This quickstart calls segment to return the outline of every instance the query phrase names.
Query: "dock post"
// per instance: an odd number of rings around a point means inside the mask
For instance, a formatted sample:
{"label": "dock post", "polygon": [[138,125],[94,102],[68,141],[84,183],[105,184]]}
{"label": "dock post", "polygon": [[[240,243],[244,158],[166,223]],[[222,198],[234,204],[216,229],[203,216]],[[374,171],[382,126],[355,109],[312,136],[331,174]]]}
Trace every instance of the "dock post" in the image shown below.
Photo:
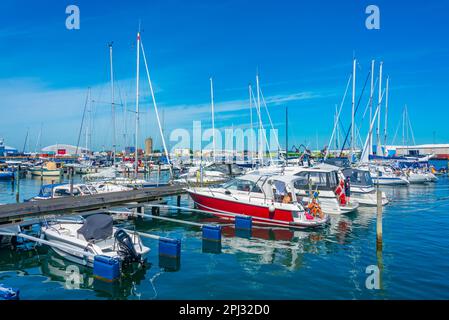
{"label": "dock post", "polygon": [[379,184],[377,184],[377,224],[376,231],[377,237],[376,242],[377,246],[377,251],[381,251],[382,249],[382,199],[382,192],[379,187]]}
{"label": "dock post", "polygon": [[181,195],[178,195],[177,198],[177,206],[180,207],[181,205]]}
{"label": "dock post", "polygon": [[70,167],[69,170],[70,186],[70,193],[73,197],[73,184],[74,180],[73,182],[74,171],[74,167]]}
{"label": "dock post", "polygon": [[17,178],[16,183],[17,187],[16,194],[16,202],[19,203],[20,201],[20,173],[21,172],[17,171]]}

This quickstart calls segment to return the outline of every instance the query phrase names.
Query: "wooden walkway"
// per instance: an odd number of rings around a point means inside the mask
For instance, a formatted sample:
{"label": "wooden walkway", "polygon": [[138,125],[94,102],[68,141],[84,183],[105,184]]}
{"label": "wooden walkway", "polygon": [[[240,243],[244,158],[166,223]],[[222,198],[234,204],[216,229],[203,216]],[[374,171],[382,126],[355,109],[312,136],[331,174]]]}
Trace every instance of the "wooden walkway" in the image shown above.
{"label": "wooden walkway", "polygon": [[165,186],[154,188],[146,188],[138,190],[115,192],[84,196],[72,197],[66,197],[28,202],[13,204],[0,205],[0,224],[16,221],[26,217],[35,217],[53,214],[60,214],[75,213],[93,210],[104,209],[125,204],[126,203],[135,202],[139,203],[153,201],[168,196],[179,195],[185,192],[182,185],[176,185],[172,186]]}

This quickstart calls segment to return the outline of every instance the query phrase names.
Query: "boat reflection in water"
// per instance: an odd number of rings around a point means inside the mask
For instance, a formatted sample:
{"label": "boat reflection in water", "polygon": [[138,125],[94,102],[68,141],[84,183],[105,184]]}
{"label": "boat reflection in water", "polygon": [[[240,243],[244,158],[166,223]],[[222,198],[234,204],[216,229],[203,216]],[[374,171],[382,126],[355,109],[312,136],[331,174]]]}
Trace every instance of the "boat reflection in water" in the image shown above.
{"label": "boat reflection in water", "polygon": [[[331,220],[331,224],[329,228],[316,230],[302,230],[279,227],[271,227],[253,226],[252,231],[235,229],[233,224],[222,225],[222,243],[220,252],[228,254],[235,254],[238,260],[240,255],[246,255],[240,259],[246,264],[248,260],[248,254],[253,255],[259,269],[263,264],[274,264],[282,266],[291,271],[298,270],[303,266],[304,254],[328,254],[340,250],[342,244],[346,245],[351,243],[353,239],[360,237],[360,233],[367,232],[371,223],[375,222],[376,213],[375,208],[366,207],[362,209],[356,214],[336,215],[332,215]],[[201,219],[201,222],[206,224],[223,222],[223,220],[216,218]]]}
{"label": "boat reflection in water", "polygon": [[145,279],[145,275],[151,266],[149,265],[145,268],[140,268],[136,273],[128,273],[122,276],[120,280],[110,283],[99,280],[94,277],[92,269],[87,267],[72,263],[63,259],[56,253],[44,247],[37,247],[33,250],[20,250],[0,249],[0,272],[16,272],[19,276],[42,275],[49,279],[43,282],[51,281],[59,283],[64,289],[71,290],[93,290],[98,298],[111,299],[131,299],[139,298],[140,294],[136,291],[136,287]]}
{"label": "boat reflection in water", "polygon": [[121,277],[120,280],[113,282],[106,282],[98,279],[94,276],[91,268],[71,263],[61,257],[50,249],[42,261],[42,274],[47,276],[53,281],[60,282],[66,289],[77,290],[87,289],[94,290],[99,298],[114,299],[126,299],[135,296],[139,296],[136,292],[136,286],[140,284],[145,278],[145,274],[149,267],[140,269],[136,272],[131,274],[127,274]]}

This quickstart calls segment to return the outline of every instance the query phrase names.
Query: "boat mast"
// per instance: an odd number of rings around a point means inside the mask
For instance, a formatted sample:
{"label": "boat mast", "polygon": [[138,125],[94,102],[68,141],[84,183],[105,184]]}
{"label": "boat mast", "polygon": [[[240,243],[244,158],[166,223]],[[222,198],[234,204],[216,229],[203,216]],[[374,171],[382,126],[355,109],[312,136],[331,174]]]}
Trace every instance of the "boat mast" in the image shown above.
{"label": "boat mast", "polygon": [[250,136],[251,142],[251,147],[250,151],[251,157],[251,162],[253,165],[254,153],[254,135],[253,126],[252,107],[252,94],[251,96],[252,89],[251,84],[248,85],[249,93],[249,98],[250,116],[250,130],[251,138]]}
{"label": "boat mast", "polygon": [[376,155],[380,155],[381,153],[381,146],[380,129],[381,121],[380,123],[381,115],[381,106],[380,101],[381,103],[382,87],[382,76],[383,62],[380,62],[379,81],[379,88],[378,92],[379,96],[378,100],[379,106],[379,111],[377,115],[377,125],[376,134],[377,138],[376,147]]}
{"label": "boat mast", "polygon": [[110,63],[110,69],[111,89],[111,101],[112,121],[112,128],[113,134],[112,138],[113,150],[113,166],[115,166],[116,150],[116,128],[115,113],[114,92],[114,84],[113,63],[113,47],[112,49],[113,42],[111,42],[110,44],[109,42]]}
{"label": "boat mast", "polygon": [[353,155],[355,150],[355,136],[354,132],[355,127],[354,123],[355,119],[355,104],[356,84],[356,59],[353,59],[353,70],[352,89],[352,105],[351,124],[352,122],[351,129],[351,155]]}
{"label": "boat mast", "polygon": [[86,153],[87,153],[89,142],[89,129],[91,114],[91,89],[89,86],[88,91],[88,110],[87,108],[88,118],[86,119],[86,123],[85,140],[85,149]]}
{"label": "boat mast", "polygon": [[35,153],[37,153],[38,149],[39,151],[41,150],[40,146],[41,134],[42,136],[43,123],[41,123],[39,134],[37,140],[35,149]]}
{"label": "boat mast", "polygon": [[136,78],[136,113],[135,122],[136,120],[135,127],[135,174],[137,178],[138,170],[138,149],[139,117],[139,70],[140,62],[139,64],[140,54],[140,25],[139,27],[139,31],[137,34],[137,47],[136,45],[137,53],[137,57]]}
{"label": "boat mast", "polygon": [[148,66],[144,49],[143,43],[144,42],[140,41],[140,46],[142,50],[142,53],[145,67],[151,95],[158,125],[161,138],[162,138],[163,147],[165,152],[166,159],[169,166],[170,177],[173,179],[173,177],[174,177],[170,159],[169,154],[166,143],[163,133],[161,123],[159,116],[157,105],[151,80]]}
{"label": "boat mast", "polygon": [[216,160],[216,150],[215,133],[214,114],[214,97],[213,80],[211,76],[210,81],[210,86],[211,100],[211,104],[212,122],[212,130],[213,148],[213,161],[215,164]]}
{"label": "boat mast", "polygon": [[[263,132],[261,132],[262,122],[261,118],[260,105],[260,96],[259,79],[259,75],[257,72],[256,77],[256,81],[257,99],[257,108],[259,115],[259,132],[260,130],[259,138],[261,141],[260,137]],[[263,146],[261,149],[261,142],[259,142],[258,145],[259,148],[258,153],[262,166],[263,164]]]}
{"label": "boat mast", "polygon": [[385,101],[385,114],[384,133],[384,146],[386,146],[387,140],[387,135],[388,117],[388,107],[389,89],[389,77],[388,75],[386,82],[386,91],[385,96],[386,94]]}
{"label": "boat mast", "polygon": [[286,166],[288,166],[288,106],[286,106],[285,113],[286,120],[285,131],[286,129],[285,133],[286,137],[285,138],[286,152],[286,156],[285,160],[286,162]]}
{"label": "boat mast", "polygon": [[[338,124],[338,104],[335,104],[335,108],[334,123],[334,128],[336,128],[335,146],[335,149],[338,150],[339,146],[339,138],[340,132]],[[328,153],[330,152],[329,148],[330,150],[331,145],[329,145],[326,153]]]}
{"label": "boat mast", "polygon": [[[373,117],[373,106],[374,86],[374,74],[375,64],[375,60],[373,59],[371,63],[371,88],[370,92],[369,109],[369,121],[370,125]],[[369,146],[368,155],[371,155],[373,150],[373,139],[372,135],[373,134],[369,135]]]}

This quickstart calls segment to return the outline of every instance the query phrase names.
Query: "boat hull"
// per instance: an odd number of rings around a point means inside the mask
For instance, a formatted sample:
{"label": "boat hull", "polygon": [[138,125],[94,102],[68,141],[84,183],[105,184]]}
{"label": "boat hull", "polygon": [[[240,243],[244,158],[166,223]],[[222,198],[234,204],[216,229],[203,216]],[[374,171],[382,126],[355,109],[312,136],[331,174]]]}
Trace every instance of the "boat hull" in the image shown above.
{"label": "boat hull", "polygon": [[230,214],[252,216],[254,224],[271,225],[282,226],[295,228],[296,227],[304,228],[321,226],[328,222],[328,218],[319,222],[315,221],[299,221],[293,218],[294,211],[277,208],[270,210],[270,205],[261,205],[251,204],[233,200],[223,199],[211,196],[200,194],[187,190],[187,191],[195,203],[198,208],[212,213],[217,217],[231,221],[236,218]]}
{"label": "boat hull", "polygon": [[407,180],[399,178],[393,177],[379,177],[381,178],[376,177],[372,177],[374,184],[385,185],[389,185],[393,186],[395,185],[400,186],[398,185],[404,186],[409,185],[409,182]]}
{"label": "boat hull", "polygon": [[58,169],[59,170],[43,170],[38,169],[34,170],[29,170],[31,175],[34,176],[41,176],[54,177],[58,177],[62,174],[62,170]]}

